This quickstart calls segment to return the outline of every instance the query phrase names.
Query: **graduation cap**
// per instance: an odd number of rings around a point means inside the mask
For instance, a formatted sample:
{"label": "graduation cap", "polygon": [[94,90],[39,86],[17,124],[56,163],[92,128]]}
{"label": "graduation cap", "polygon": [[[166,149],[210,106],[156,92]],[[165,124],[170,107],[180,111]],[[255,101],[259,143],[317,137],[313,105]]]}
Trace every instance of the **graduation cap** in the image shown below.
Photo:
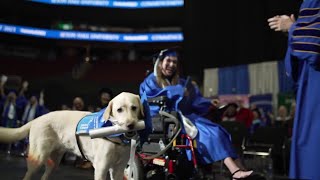
{"label": "graduation cap", "polygon": [[10,89],[12,88],[8,89],[5,89],[6,94],[13,93],[16,95],[18,94],[18,91],[15,89]]}

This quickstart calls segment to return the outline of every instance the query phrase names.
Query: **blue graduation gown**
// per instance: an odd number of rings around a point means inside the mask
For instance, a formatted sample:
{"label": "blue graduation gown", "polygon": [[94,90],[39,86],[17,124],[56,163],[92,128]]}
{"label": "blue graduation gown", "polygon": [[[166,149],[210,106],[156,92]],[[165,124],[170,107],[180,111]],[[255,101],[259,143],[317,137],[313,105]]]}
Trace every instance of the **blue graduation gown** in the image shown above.
{"label": "blue graduation gown", "polygon": [[[49,110],[43,105],[39,105],[39,103],[36,107],[35,114],[33,119],[37,119],[36,118],[41,116],[49,112]],[[22,124],[24,124],[28,123],[28,120],[27,119],[23,119],[23,116],[22,118]],[[28,108],[30,109],[26,109],[29,111],[31,110],[31,107]],[[27,107],[28,106],[24,107],[27,108]],[[29,112],[28,113],[29,115]]]}
{"label": "blue graduation gown", "polygon": [[[237,155],[232,146],[230,134],[222,127],[218,124],[214,123],[207,119],[202,117],[202,115],[206,114],[211,104],[210,100],[202,97],[200,93],[199,89],[193,86],[194,90],[192,95],[190,95],[188,100],[184,102],[183,97],[186,80],[180,79],[179,85],[169,86],[162,88],[156,83],[156,78],[152,72],[140,85],[140,94],[145,94],[149,98],[155,97],[163,95],[168,97],[170,101],[169,108],[171,110],[179,110],[189,119],[193,122],[198,129],[198,133],[196,137],[197,144],[197,148],[196,148],[198,156],[197,157],[200,163],[207,164],[217,161],[225,159],[227,157],[237,158]],[[157,114],[159,110],[159,107],[150,105],[150,113],[152,117]],[[179,105],[180,101],[183,105]]]}
{"label": "blue graduation gown", "polygon": [[306,0],[301,4],[299,17],[290,29],[289,33],[288,46],[286,58],[286,70],[289,76],[293,78],[296,84],[296,109],[293,130],[290,165],[290,170],[289,177],[295,179],[320,179],[320,173],[319,168],[320,156],[318,155],[320,151],[320,133],[319,129],[320,125],[320,71],[320,23],[319,25],[320,4],[320,0]]}
{"label": "blue graduation gown", "polygon": [[[2,113],[1,115],[1,117],[0,126],[13,128],[16,127],[17,127],[17,120],[21,119],[21,116],[23,112],[23,110],[27,103],[27,99],[23,96],[18,96],[15,102],[14,109],[15,107],[15,114],[13,119],[11,119],[8,117],[9,109],[9,105],[7,106],[4,105],[7,97],[4,97],[0,100],[2,101],[0,104],[1,105],[0,108],[1,108],[0,112]],[[2,109],[2,112],[1,111]]]}

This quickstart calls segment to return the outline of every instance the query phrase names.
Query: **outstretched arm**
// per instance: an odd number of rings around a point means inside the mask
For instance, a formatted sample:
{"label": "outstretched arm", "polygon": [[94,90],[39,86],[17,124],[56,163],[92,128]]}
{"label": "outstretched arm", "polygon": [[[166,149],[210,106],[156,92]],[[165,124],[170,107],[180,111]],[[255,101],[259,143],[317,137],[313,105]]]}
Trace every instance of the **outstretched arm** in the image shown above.
{"label": "outstretched arm", "polygon": [[5,96],[4,87],[8,77],[4,75],[2,75],[0,81],[0,94],[3,99]]}
{"label": "outstretched arm", "polygon": [[25,91],[27,91],[29,83],[27,82],[29,81],[24,81],[22,84],[21,90],[20,90],[19,94],[20,98],[22,96],[24,96]]}
{"label": "outstretched arm", "polygon": [[43,89],[40,93],[39,102],[39,104],[40,106],[44,106],[44,91]]}

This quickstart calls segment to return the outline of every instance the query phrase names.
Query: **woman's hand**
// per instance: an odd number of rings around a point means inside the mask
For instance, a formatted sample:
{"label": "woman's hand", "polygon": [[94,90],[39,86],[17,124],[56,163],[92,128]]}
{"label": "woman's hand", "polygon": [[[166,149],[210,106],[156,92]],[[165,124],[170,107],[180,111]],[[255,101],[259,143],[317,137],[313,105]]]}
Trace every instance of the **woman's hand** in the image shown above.
{"label": "woman's hand", "polygon": [[28,81],[24,81],[22,84],[22,88],[23,90],[27,90],[29,84]]}
{"label": "woman's hand", "polygon": [[8,78],[7,76],[3,75],[2,74],[0,81],[0,87],[3,87],[5,84]]}
{"label": "woman's hand", "polygon": [[187,97],[191,94],[189,92],[186,87],[184,90],[184,96]]}
{"label": "woman's hand", "polygon": [[212,105],[216,106],[217,108],[220,102],[219,101],[219,99],[212,99],[211,101]]}

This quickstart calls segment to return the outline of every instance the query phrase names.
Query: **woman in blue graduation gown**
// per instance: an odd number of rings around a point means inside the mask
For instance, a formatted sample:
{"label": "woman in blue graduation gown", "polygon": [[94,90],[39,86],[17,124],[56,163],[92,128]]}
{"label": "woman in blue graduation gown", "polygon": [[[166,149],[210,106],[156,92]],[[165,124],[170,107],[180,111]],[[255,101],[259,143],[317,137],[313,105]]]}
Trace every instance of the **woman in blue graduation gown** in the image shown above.
{"label": "woman in blue graduation gown", "polygon": [[[197,157],[200,162],[204,164],[209,164],[223,159],[223,161],[233,175],[234,178],[245,177],[252,175],[252,171],[245,171],[239,160],[237,155],[232,146],[230,134],[224,129],[220,125],[216,124],[205,118],[203,116],[207,114],[210,106],[212,106],[211,100],[204,98],[200,93],[199,89],[190,82],[179,77],[179,70],[178,65],[179,61],[178,54],[176,49],[165,49],[160,52],[155,63],[154,70],[140,85],[140,95],[146,94],[148,98],[166,95],[170,100],[169,109],[179,111],[186,117],[197,127],[198,132],[195,138],[197,142]],[[151,117],[158,113],[160,107],[150,105]]]}
{"label": "woman in blue graduation gown", "polygon": [[320,71],[320,26],[319,22],[320,8],[320,0],[305,0],[301,5],[298,19],[291,27],[289,31],[288,48],[285,62],[287,74],[293,78],[296,84],[296,110],[294,122],[293,131],[291,150],[290,168],[289,177],[295,179],[320,179],[320,174],[319,167],[320,157],[318,154],[320,151],[320,133],[319,129],[320,125]]}

